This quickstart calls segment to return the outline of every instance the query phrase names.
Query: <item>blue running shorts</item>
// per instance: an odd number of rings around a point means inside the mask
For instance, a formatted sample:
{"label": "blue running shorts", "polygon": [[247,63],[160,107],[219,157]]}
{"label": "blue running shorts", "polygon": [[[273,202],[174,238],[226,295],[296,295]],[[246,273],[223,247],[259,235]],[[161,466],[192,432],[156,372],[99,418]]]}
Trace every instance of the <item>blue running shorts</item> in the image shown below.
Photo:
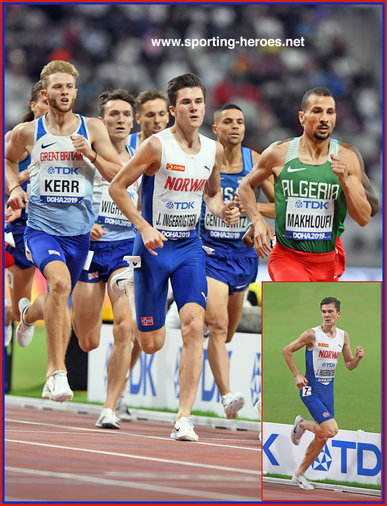
{"label": "blue running shorts", "polygon": [[246,290],[250,284],[256,280],[258,269],[258,257],[255,250],[228,250],[205,247],[205,259],[206,275],[211,278],[215,279],[229,286],[229,295]]}
{"label": "blue running shorts", "polygon": [[334,418],[334,406],[333,395],[328,397],[325,396],[323,397],[314,392],[314,387],[308,386],[300,389],[299,393],[302,401],[315,421],[320,424],[325,421]]}
{"label": "blue running shorts", "polygon": [[14,265],[18,267],[19,269],[24,270],[34,266],[32,262],[27,259],[25,250],[24,237],[24,229],[19,230],[13,230],[12,233],[14,239],[15,247],[14,247],[9,244],[7,245],[6,250],[8,252],[13,256],[14,260]]}
{"label": "blue running shorts", "polygon": [[171,240],[164,242],[164,247],[156,249],[157,256],[151,255],[144,246],[139,232],[135,239],[133,254],[141,256],[141,268],[134,268],[134,279],[135,301],[138,329],[143,332],[155,330],[163,327],[165,323],[168,282],[170,278],[175,300],[179,311],[187,303],[196,303],[206,309],[207,285],[204,263],[204,254],[199,236],[187,239]]}
{"label": "blue running shorts", "polygon": [[128,263],[122,259],[126,255],[132,255],[134,240],[134,238],[117,241],[92,241],[90,244],[90,250],[94,252],[94,254],[88,271],[83,269],[79,278],[79,281],[90,283],[96,283],[102,280],[107,282],[112,273],[119,268],[124,267],[128,267]]}
{"label": "blue running shorts", "polygon": [[90,233],[77,236],[53,236],[44,232],[33,229],[27,226],[25,230],[24,236],[26,248],[26,252],[30,254],[34,263],[43,274],[47,264],[54,261],[60,261],[64,262],[69,270],[71,278],[71,293],[79,277],[89,250],[90,238]]}

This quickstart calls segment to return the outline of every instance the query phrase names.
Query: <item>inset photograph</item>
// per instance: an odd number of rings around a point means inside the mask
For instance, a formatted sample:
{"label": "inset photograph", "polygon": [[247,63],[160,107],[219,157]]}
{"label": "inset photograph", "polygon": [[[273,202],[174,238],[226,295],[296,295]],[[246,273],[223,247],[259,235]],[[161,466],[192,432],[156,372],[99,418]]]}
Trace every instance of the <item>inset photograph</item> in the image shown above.
{"label": "inset photograph", "polygon": [[382,397],[381,282],[317,283],[272,283],[264,282],[262,297],[262,395],[263,501],[277,500],[366,501],[381,500],[381,435]]}

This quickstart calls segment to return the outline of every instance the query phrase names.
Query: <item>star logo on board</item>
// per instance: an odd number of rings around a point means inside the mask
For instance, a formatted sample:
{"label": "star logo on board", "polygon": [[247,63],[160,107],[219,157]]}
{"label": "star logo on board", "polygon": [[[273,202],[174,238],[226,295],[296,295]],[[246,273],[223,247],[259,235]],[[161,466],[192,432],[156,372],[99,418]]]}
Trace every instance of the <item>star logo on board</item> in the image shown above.
{"label": "star logo on board", "polygon": [[179,347],[176,358],[175,364],[175,368],[173,378],[175,396],[178,400],[179,396],[179,390],[180,386],[179,375],[179,367],[181,351],[181,347]]}
{"label": "star logo on board", "polygon": [[261,353],[256,353],[254,362],[252,375],[250,388],[251,394],[252,405],[255,405],[258,400],[259,400],[261,392]]}
{"label": "star logo on board", "polygon": [[315,470],[327,472],[329,470],[332,463],[332,458],[328,447],[326,443],[323,449],[319,455],[312,464],[312,469]]}

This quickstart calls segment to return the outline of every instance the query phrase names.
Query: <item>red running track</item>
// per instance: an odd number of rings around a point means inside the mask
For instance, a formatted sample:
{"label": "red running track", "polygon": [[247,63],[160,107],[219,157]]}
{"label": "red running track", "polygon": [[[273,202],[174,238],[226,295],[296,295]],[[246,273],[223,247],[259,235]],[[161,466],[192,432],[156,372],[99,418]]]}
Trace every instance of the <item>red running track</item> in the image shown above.
{"label": "red running track", "polygon": [[195,426],[200,439],[198,443],[177,442],[168,438],[172,428],[169,424],[150,421],[123,422],[119,431],[95,428],[96,415],[7,406],[5,412],[5,470],[4,501],[95,502],[157,502],[256,502],[261,500],[261,452],[257,432],[206,428]]}

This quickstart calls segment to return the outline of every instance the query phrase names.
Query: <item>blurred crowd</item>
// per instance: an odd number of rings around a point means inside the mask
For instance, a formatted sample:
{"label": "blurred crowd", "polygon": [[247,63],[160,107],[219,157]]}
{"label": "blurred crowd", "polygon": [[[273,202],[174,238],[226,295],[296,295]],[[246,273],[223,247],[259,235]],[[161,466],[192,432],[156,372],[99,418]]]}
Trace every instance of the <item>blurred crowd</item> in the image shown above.
{"label": "blurred crowd", "polygon": [[[6,102],[5,125],[6,130],[18,123],[23,116],[32,84],[38,80],[41,68],[51,59],[64,59],[73,62],[81,74],[78,81],[79,92],[76,111],[86,115],[97,115],[96,96],[107,87],[122,87],[136,94],[147,87],[165,90],[169,78],[188,71],[198,73],[207,87],[207,116],[202,133],[210,134],[213,108],[228,102],[236,102],[244,111],[247,125],[245,144],[260,152],[273,141],[301,134],[297,113],[302,95],[309,88],[321,85],[331,88],[337,100],[337,125],[334,136],[356,145],[363,155],[368,176],[381,198],[382,178],[382,70],[381,59],[382,5],[331,4],[291,5],[278,4],[200,5],[65,4],[46,5],[7,4],[5,8],[5,90]],[[230,49],[218,47],[187,48],[153,47],[150,38],[240,38],[305,38],[305,47],[254,47]]]}

